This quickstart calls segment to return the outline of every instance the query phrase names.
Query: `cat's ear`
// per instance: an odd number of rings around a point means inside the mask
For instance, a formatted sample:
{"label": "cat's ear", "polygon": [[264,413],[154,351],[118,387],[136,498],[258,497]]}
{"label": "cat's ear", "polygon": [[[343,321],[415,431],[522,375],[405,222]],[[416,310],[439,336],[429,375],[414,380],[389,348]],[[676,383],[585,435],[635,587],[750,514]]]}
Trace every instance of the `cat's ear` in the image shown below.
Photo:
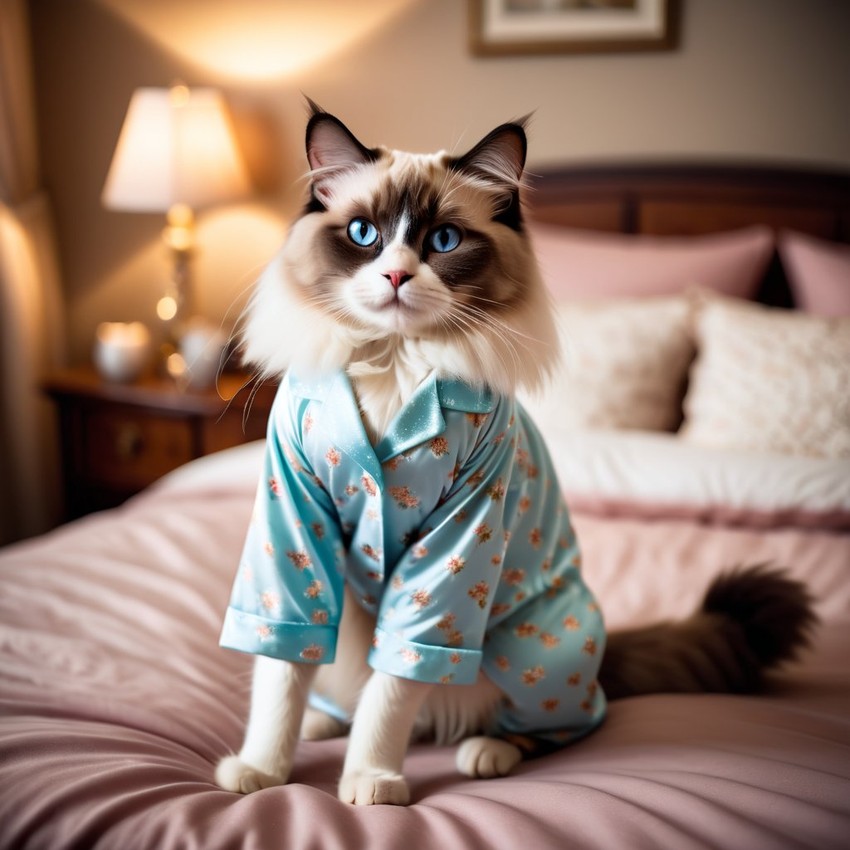
{"label": "cat's ear", "polygon": [[374,162],[378,157],[378,152],[365,147],[338,118],[324,111],[313,102],[308,100],[312,113],[306,129],[306,151],[310,168],[313,173],[313,190],[321,198],[328,198],[327,182],[328,178],[350,168]]}
{"label": "cat's ear", "polygon": [[456,170],[467,172],[491,182],[515,189],[520,183],[524,168],[527,150],[527,140],[524,128],[526,118],[519,121],[501,125],[489,133],[467,153],[458,158],[451,160],[450,167]]}

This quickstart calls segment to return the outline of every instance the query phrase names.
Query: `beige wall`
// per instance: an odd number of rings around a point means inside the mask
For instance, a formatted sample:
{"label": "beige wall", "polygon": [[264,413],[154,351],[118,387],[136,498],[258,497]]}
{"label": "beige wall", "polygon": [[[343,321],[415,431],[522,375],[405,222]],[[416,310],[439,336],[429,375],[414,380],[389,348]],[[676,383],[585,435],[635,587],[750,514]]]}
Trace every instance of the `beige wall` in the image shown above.
{"label": "beige wall", "polygon": [[345,119],[366,143],[418,150],[466,147],[498,122],[534,111],[530,164],[661,158],[742,158],[850,167],[850,109],[846,108],[850,68],[850,3],[839,0],[685,0],[679,48],[668,53],[477,59],[467,51],[465,0],[310,0],[31,0],[31,11],[44,178],[55,204],[73,361],[86,359],[97,321],[139,318],[155,326],[153,307],[168,269],[158,241],[160,217],[105,211],[98,198],[132,89],[141,85],[167,85],[178,77],[189,84],[215,84],[226,90],[258,189],[257,202],[205,213],[200,220],[197,289],[202,311],[230,323],[256,273],[276,247],[299,196],[290,183],[302,168],[303,92]]}

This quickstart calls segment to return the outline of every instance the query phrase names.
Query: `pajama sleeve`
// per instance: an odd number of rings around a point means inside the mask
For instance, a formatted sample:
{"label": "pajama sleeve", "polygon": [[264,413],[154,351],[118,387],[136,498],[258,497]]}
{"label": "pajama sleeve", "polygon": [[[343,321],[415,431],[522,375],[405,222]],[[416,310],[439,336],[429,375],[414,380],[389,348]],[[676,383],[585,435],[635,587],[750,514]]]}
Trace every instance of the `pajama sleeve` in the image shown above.
{"label": "pajama sleeve", "polygon": [[491,414],[474,449],[458,469],[450,492],[422,526],[420,539],[410,546],[398,563],[383,597],[369,662],[374,669],[424,682],[466,684],[475,682],[482,659],[482,644],[507,542],[504,519],[515,497],[510,488],[515,450],[513,402],[503,398]]}
{"label": "pajama sleeve", "polygon": [[287,399],[280,393],[272,412],[266,444],[265,460],[252,517],[221,636],[221,646],[298,662],[325,663],[333,661],[342,604],[344,556],[338,517],[333,502],[311,470],[302,448],[300,428],[308,402],[302,399]]}

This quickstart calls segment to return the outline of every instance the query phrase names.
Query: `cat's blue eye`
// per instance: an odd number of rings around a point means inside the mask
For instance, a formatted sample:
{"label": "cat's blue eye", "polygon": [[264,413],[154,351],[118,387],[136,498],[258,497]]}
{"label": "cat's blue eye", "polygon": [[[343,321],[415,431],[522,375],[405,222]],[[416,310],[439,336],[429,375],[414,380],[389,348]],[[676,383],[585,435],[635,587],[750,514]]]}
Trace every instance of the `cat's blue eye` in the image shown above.
{"label": "cat's blue eye", "polygon": [[355,218],[348,224],[348,235],[352,242],[361,247],[370,247],[378,240],[378,231],[374,224],[363,218]]}
{"label": "cat's blue eye", "polygon": [[441,226],[432,232],[429,239],[431,248],[440,253],[446,253],[452,251],[457,248],[461,241],[462,237],[461,231],[453,225],[446,225]]}

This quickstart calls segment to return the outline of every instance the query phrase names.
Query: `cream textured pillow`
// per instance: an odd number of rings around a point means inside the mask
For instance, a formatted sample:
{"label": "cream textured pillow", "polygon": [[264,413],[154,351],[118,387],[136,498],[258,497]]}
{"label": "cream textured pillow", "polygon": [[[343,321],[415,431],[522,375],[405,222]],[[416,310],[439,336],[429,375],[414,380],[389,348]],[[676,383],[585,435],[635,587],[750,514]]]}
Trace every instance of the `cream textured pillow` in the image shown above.
{"label": "cream textured pillow", "polygon": [[850,457],[850,318],[824,318],[745,302],[708,297],[703,303],[696,318],[697,358],[691,370],[690,383],[684,405],[685,421],[680,436],[689,441],[706,445],[835,458]]}
{"label": "cream textured pillow", "polygon": [[685,295],[665,298],[613,299],[605,301],[567,301],[556,304],[557,318],[563,346],[563,363],[547,389],[539,397],[522,399],[532,416],[542,428],[614,428],[674,431],[681,421],[681,403],[688,368],[694,353],[690,332],[690,304]]}

